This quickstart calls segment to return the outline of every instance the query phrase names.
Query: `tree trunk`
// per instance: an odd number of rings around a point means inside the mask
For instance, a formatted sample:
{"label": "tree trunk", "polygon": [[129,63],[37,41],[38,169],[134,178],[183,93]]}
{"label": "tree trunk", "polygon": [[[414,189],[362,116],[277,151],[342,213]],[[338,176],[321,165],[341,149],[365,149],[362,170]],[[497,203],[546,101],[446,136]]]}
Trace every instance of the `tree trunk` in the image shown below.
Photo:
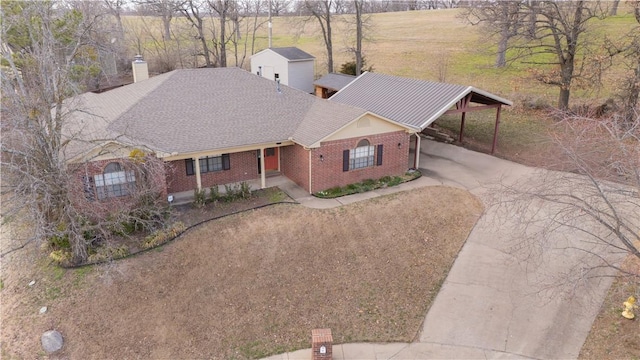
{"label": "tree trunk", "polygon": [[561,74],[560,85],[560,91],[558,105],[559,110],[569,110],[569,102],[571,85],[573,77],[574,69],[574,58],[572,55],[568,55],[566,59],[560,63],[561,71],[560,69]]}
{"label": "tree trunk", "polygon": [[612,4],[612,6],[609,13],[609,16],[613,16],[617,15],[618,6],[620,1],[621,0],[614,0]]}
{"label": "tree trunk", "polygon": [[561,88],[560,91],[558,103],[558,108],[561,110],[568,110],[569,99],[570,95],[570,89]]}
{"label": "tree trunk", "polygon": [[496,57],[495,67],[500,68],[505,67],[506,65],[506,54],[508,42],[508,29],[502,29],[501,34],[501,36],[498,44],[497,59]]}
{"label": "tree trunk", "polygon": [[[121,41],[124,41],[124,29],[121,17],[121,13],[117,12],[115,14],[118,30],[118,36]],[[119,44],[122,45],[122,42]]]}
{"label": "tree trunk", "polygon": [[363,65],[362,52],[362,40],[363,36],[362,29],[362,20],[363,0],[356,0],[354,4],[356,12],[356,48],[355,52],[356,64],[355,75],[359,76],[361,73]]}
{"label": "tree trunk", "polygon": [[163,25],[164,29],[163,36],[165,40],[171,40],[170,21],[171,23],[172,16],[169,14],[164,13],[162,17]]}
{"label": "tree trunk", "polygon": [[[203,48],[203,53],[205,60],[205,66],[208,67],[213,67],[210,56],[210,52],[208,46],[206,38],[204,37],[204,33],[203,28],[201,28],[198,30],[200,34],[200,38]],[[200,26],[202,26],[202,21],[200,21]]]}
{"label": "tree trunk", "polygon": [[328,73],[332,73],[334,70],[333,62],[332,39],[331,16],[330,5],[330,1],[325,3],[326,5],[326,30],[327,34],[326,41],[327,57],[327,61]]}
{"label": "tree trunk", "polygon": [[220,67],[227,67],[226,43],[226,23],[227,7],[226,0],[222,2],[224,2],[222,11],[220,13],[220,50],[219,63]]}

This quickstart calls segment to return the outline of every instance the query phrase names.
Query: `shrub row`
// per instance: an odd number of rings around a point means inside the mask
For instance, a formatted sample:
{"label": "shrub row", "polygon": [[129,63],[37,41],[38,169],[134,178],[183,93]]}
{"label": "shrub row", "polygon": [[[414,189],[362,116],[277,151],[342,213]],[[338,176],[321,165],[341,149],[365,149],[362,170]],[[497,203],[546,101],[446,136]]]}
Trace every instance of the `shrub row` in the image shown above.
{"label": "shrub row", "polygon": [[215,203],[219,201],[226,202],[231,202],[240,199],[247,199],[251,197],[251,186],[246,182],[224,185],[225,189],[225,193],[221,194],[217,185],[210,187],[208,192],[204,189],[199,190],[197,189],[194,190],[194,206],[201,207],[210,203]]}
{"label": "shrub row", "polygon": [[402,183],[413,180],[421,176],[420,171],[411,171],[402,176],[385,176],[377,180],[369,179],[342,187],[335,187],[314,193],[314,196],[321,198],[334,198],[342,196],[370,191],[381,188],[395,186]]}

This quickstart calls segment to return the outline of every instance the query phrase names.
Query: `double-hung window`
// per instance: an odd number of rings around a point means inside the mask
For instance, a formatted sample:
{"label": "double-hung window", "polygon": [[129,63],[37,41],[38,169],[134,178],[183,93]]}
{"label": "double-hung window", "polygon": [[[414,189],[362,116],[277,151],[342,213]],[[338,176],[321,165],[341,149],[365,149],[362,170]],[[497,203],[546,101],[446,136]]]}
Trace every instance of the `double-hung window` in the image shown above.
{"label": "double-hung window", "polygon": [[370,145],[369,141],[365,139],[360,141],[355,149],[350,149],[350,156],[349,169],[351,170],[369,167],[374,165],[374,156],[375,146]]}
{"label": "double-hung window", "polygon": [[94,181],[98,200],[100,200],[108,198],[126,196],[130,194],[135,186],[135,180],[136,182],[134,171],[127,171],[123,169],[121,164],[113,161],[106,166],[102,174],[98,174],[94,176]]}
{"label": "double-hung window", "polygon": [[356,148],[343,151],[343,171],[347,171],[371,167],[375,165],[382,165],[383,144],[377,146],[371,145],[368,140],[364,139],[359,141]]}
{"label": "double-hung window", "polygon": [[[219,156],[208,157],[204,157],[199,159],[200,173],[215,172],[215,171],[228,170],[230,169],[230,161],[229,154],[223,154]],[[186,170],[186,174],[189,176],[195,174],[195,159],[186,159],[185,162]]]}

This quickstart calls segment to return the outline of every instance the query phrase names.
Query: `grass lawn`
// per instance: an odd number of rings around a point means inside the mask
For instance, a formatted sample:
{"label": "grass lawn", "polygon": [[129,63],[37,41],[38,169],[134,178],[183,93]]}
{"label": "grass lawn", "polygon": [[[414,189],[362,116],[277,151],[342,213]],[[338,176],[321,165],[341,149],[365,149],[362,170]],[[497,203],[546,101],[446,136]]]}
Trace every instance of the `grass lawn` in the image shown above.
{"label": "grass lawn", "polygon": [[[21,268],[21,272],[4,278],[2,316],[3,320],[2,357],[43,358],[38,340],[42,332],[54,328],[62,332],[67,342],[59,358],[200,358],[237,359],[254,358],[310,346],[310,333],[313,328],[330,327],[337,343],[369,341],[411,341],[415,339],[428,308],[471,229],[483,211],[480,202],[466,191],[444,187],[430,187],[409,192],[399,193],[329,210],[315,210],[292,204],[276,205],[206,223],[164,247],[127,259],[94,268],[63,270],[42,263]],[[49,306],[45,315],[37,314],[41,306]],[[33,278],[37,282],[32,288],[27,285]]]}

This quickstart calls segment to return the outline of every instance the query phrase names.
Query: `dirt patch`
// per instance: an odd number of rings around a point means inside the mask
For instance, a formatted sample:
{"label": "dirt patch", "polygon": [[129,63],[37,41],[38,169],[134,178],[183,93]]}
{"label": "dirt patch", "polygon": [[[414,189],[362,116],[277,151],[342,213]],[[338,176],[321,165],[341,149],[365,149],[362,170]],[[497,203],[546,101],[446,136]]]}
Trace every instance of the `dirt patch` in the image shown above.
{"label": "dirt patch", "polygon": [[[280,352],[309,347],[311,328],[331,327],[336,343],[368,341],[410,341],[414,339],[432,301],[468,234],[482,212],[481,202],[463,190],[443,187],[430,187],[374,199],[330,210],[315,210],[296,205],[276,205],[208,222],[168,245],[132,258],[97,267],[64,271],[46,264],[33,265],[18,277],[8,278],[2,291],[2,355],[26,358],[43,357],[38,338],[43,331],[56,328],[66,337],[65,347],[53,358],[258,358]],[[38,308],[49,306],[47,314],[39,315]],[[27,285],[32,278],[38,280],[33,287]]]}

